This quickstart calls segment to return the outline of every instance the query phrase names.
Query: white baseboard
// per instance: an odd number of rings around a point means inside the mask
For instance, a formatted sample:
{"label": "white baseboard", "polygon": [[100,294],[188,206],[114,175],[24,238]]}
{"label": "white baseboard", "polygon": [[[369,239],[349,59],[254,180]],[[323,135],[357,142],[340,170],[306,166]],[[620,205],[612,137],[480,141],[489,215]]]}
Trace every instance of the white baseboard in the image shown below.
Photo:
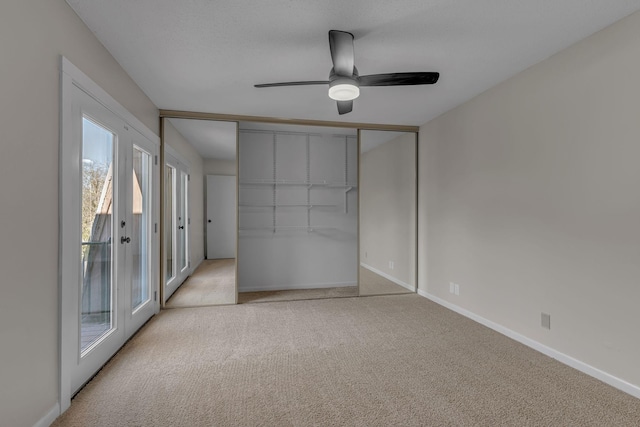
{"label": "white baseboard", "polygon": [[189,276],[193,274],[193,273],[200,265],[204,260],[204,256],[197,261],[192,263],[192,267],[190,267],[189,274]]}
{"label": "white baseboard", "polygon": [[56,403],[43,417],[34,424],[34,427],[49,427],[56,419],[60,414],[60,407],[59,403]]}
{"label": "white baseboard", "polygon": [[428,299],[453,311],[479,323],[529,347],[599,380],[635,397],[640,399],[640,387],[610,374],[567,355],[496,323],[438,297],[437,297],[418,288],[418,294]]}
{"label": "white baseboard", "polygon": [[376,274],[381,276],[411,291],[411,292],[415,292],[415,288],[412,286],[388,274],[369,265],[364,263],[360,263],[360,266],[371,271]]}
{"label": "white baseboard", "polygon": [[334,283],[315,283],[295,285],[288,286],[278,285],[253,286],[243,287],[239,287],[238,292],[248,292],[271,291],[293,290],[310,289],[328,288],[337,287],[342,287],[357,286],[357,282],[336,282]]}

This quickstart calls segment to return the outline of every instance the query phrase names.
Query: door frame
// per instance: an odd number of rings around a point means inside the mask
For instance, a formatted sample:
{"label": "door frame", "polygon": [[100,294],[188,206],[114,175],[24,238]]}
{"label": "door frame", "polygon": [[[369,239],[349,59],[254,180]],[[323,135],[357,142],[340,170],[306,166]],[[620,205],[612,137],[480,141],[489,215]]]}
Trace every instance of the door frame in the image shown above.
{"label": "door frame", "polygon": [[[127,125],[131,127],[156,146],[157,151],[160,147],[160,138],[150,130],[138,119],[66,58],[61,55],[60,60],[60,134],[59,177],[59,216],[60,220],[59,233],[59,327],[59,396],[60,414],[69,408],[74,390],[71,390],[71,375],[73,365],[76,361],[77,351],[75,347],[77,340],[73,335],[76,330],[78,321],[73,314],[77,312],[78,296],[64,284],[78,281],[77,259],[73,256],[77,253],[78,243],[74,237],[78,234],[77,227],[79,220],[79,189],[75,185],[80,174],[79,152],[69,148],[73,146],[74,131],[73,124],[74,92],[79,89],[95,100]],[[152,240],[151,276],[152,292],[158,292],[158,268],[159,233],[154,233]],[[153,192],[152,222],[158,222],[159,210],[159,183],[155,177]],[[152,302],[154,315],[160,310],[157,298]]]}

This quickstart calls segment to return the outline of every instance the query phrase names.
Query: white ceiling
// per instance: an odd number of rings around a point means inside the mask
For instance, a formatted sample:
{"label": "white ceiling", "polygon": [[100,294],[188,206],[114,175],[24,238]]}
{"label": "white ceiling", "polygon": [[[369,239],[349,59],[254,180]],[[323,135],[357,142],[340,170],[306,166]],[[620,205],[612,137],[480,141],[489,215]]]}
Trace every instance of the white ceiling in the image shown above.
{"label": "white ceiling", "polygon": [[232,160],[236,158],[236,130],[237,126],[236,122],[182,119],[168,119],[176,129],[195,149],[204,159],[213,159]]}
{"label": "white ceiling", "polygon": [[[219,113],[340,121],[420,125],[585,37],[640,9],[640,0],[277,0],[269,1],[243,0],[66,0],[135,81],[159,108]],[[331,29],[350,31],[355,35],[355,62],[361,74],[418,71],[439,71],[441,80],[434,86],[363,88],[352,113],[339,117],[334,101],[328,98],[326,86],[290,87],[257,89],[252,86],[258,83],[304,80],[326,80],[331,67],[327,33]]]}

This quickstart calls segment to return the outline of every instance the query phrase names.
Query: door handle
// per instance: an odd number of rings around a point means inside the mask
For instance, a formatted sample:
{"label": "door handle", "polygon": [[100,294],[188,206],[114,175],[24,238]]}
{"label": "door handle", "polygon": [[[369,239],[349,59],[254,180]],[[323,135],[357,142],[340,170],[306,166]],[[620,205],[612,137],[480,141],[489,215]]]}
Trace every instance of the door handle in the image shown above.
{"label": "door handle", "polygon": [[181,229],[184,229],[184,226],[180,226],[177,228]]}
{"label": "door handle", "polygon": [[131,240],[130,237],[128,237],[122,236],[121,239],[121,244],[128,243],[130,243]]}

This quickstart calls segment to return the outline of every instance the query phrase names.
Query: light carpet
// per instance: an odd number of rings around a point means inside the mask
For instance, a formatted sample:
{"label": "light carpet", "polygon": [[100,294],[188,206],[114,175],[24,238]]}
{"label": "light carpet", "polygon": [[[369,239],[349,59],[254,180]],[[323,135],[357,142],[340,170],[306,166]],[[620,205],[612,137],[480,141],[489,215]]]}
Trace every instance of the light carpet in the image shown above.
{"label": "light carpet", "polygon": [[53,426],[509,426],[640,426],[640,401],[415,294],[359,298],[346,298],[165,310],[150,321],[73,400],[71,407]]}
{"label": "light carpet", "polygon": [[235,286],[235,259],[216,259],[214,260],[204,260],[193,273],[175,292],[169,299],[166,304],[167,308],[189,307],[228,304],[235,304],[236,295]]}

